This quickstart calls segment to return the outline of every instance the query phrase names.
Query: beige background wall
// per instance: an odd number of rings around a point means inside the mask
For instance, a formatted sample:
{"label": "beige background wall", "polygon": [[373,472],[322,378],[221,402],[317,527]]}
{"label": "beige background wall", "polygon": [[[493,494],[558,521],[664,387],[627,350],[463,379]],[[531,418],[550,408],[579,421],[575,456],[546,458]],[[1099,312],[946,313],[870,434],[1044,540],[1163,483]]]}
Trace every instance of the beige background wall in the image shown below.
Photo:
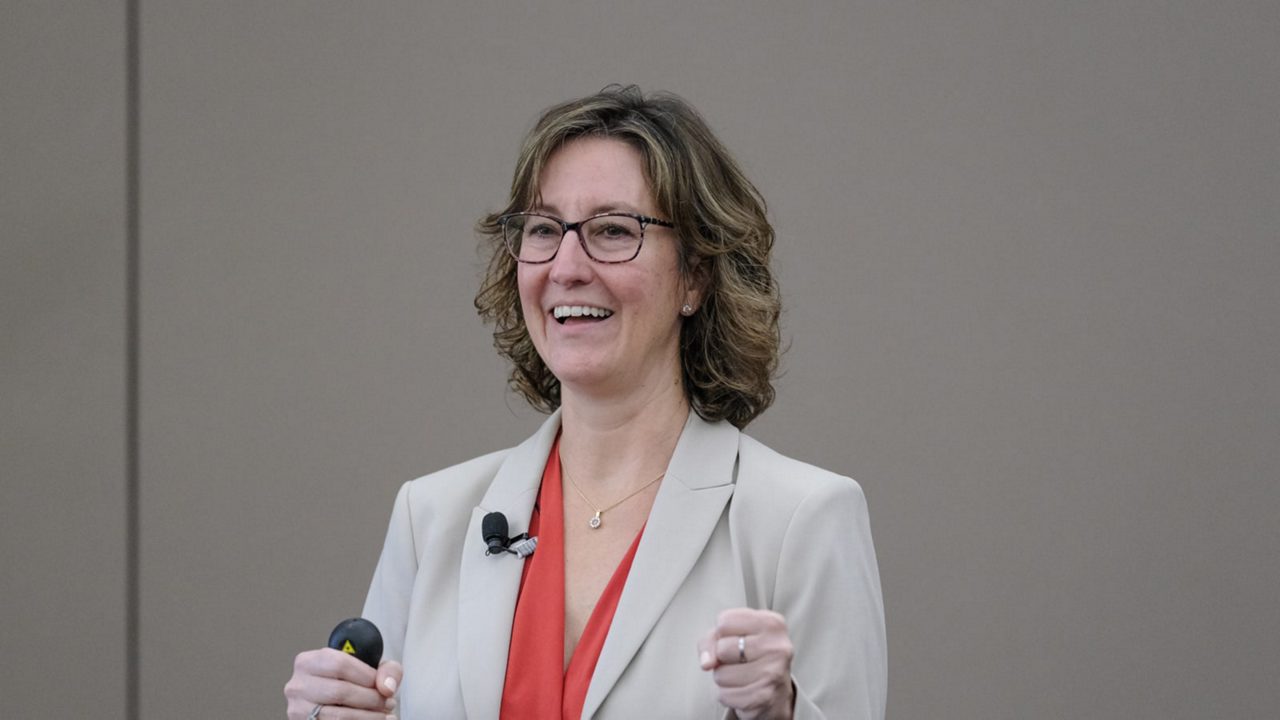
{"label": "beige background wall", "polygon": [[25,718],[49,715],[120,718],[124,712],[127,661],[126,610],[126,289],[126,28],[124,2],[0,3],[0,619],[0,718]]}
{"label": "beige background wall", "polygon": [[278,718],[293,653],[322,643],[334,621],[358,612],[399,482],[523,438],[538,419],[503,389],[504,371],[470,305],[479,263],[470,229],[475,217],[501,203],[518,140],[544,106],[619,81],[679,91],[702,110],[771,200],[789,342],[777,404],[750,432],[782,451],[859,478],[869,497],[889,617],[891,718],[1262,718],[1280,706],[1280,616],[1274,608],[1280,589],[1280,317],[1280,7],[1273,3],[1039,2],[901,3],[551,3],[535,10],[502,3],[202,2],[140,3],[139,341],[128,337],[127,3],[12,3],[0,11],[3,175],[0,179],[0,476],[0,597],[8,628],[0,664],[1,716],[126,717],[130,351],[138,352],[139,636],[140,718]]}

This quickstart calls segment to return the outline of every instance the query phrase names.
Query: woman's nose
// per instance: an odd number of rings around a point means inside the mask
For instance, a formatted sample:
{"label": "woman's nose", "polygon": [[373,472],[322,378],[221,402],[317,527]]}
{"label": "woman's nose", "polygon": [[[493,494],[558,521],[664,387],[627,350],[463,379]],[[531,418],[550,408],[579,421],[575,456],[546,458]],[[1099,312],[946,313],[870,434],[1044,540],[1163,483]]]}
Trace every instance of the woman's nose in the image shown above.
{"label": "woman's nose", "polygon": [[589,280],[593,271],[593,262],[586,253],[581,241],[579,230],[569,230],[562,239],[556,255],[551,262],[550,280],[560,284],[569,284],[585,282]]}

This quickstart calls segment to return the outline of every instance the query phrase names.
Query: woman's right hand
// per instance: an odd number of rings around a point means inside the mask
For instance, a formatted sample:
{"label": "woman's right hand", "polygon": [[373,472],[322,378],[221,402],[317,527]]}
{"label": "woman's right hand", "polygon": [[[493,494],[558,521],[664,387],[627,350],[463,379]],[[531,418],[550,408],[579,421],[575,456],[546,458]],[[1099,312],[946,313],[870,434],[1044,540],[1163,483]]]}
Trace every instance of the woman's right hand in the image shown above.
{"label": "woman's right hand", "polygon": [[317,717],[323,720],[380,720],[393,719],[396,706],[394,696],[403,675],[403,669],[397,661],[384,661],[376,671],[353,656],[330,648],[301,652],[295,658],[293,674],[284,689],[289,720],[308,720],[318,705],[323,708]]}

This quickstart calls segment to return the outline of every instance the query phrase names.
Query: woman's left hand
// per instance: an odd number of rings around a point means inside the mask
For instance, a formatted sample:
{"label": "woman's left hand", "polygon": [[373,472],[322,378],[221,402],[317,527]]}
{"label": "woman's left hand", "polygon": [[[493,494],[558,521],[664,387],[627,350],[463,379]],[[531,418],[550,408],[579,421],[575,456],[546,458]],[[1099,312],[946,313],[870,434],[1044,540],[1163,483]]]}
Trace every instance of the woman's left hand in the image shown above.
{"label": "woman's left hand", "polygon": [[721,612],[713,629],[698,642],[701,669],[713,671],[713,678],[719,689],[719,701],[727,707],[733,709],[741,720],[788,719],[793,715],[794,693],[790,669],[794,652],[784,617],[774,611],[737,608]]}

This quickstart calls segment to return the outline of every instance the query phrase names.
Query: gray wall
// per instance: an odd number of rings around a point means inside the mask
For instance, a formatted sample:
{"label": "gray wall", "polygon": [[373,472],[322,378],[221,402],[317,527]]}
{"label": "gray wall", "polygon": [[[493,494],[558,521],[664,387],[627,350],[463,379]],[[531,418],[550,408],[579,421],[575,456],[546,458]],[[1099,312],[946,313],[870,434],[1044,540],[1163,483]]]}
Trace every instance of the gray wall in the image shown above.
{"label": "gray wall", "polygon": [[126,331],[126,134],[125,7],[123,2],[0,4],[0,275],[0,639],[0,718],[55,716],[123,718],[126,669]]}
{"label": "gray wall", "polygon": [[140,7],[140,337],[128,335],[126,3],[8,3],[0,13],[3,174],[0,184],[0,391],[2,606],[9,625],[0,659],[1,715],[125,717],[129,351],[138,352],[140,717],[278,718],[293,653],[320,644],[335,621],[359,611],[395,490],[403,480],[521,439],[538,420],[504,389],[504,370],[471,307],[479,261],[470,229],[475,217],[501,203],[518,140],[543,106],[620,80],[680,92],[701,109],[770,198],[789,342],[777,404],[750,431],[782,451],[859,478],[870,500],[890,629],[890,718],[1261,718],[1279,707],[1280,488],[1280,209],[1280,6],[1273,3],[1064,2],[603,4],[562,2],[535,11],[497,3],[143,2]]}

